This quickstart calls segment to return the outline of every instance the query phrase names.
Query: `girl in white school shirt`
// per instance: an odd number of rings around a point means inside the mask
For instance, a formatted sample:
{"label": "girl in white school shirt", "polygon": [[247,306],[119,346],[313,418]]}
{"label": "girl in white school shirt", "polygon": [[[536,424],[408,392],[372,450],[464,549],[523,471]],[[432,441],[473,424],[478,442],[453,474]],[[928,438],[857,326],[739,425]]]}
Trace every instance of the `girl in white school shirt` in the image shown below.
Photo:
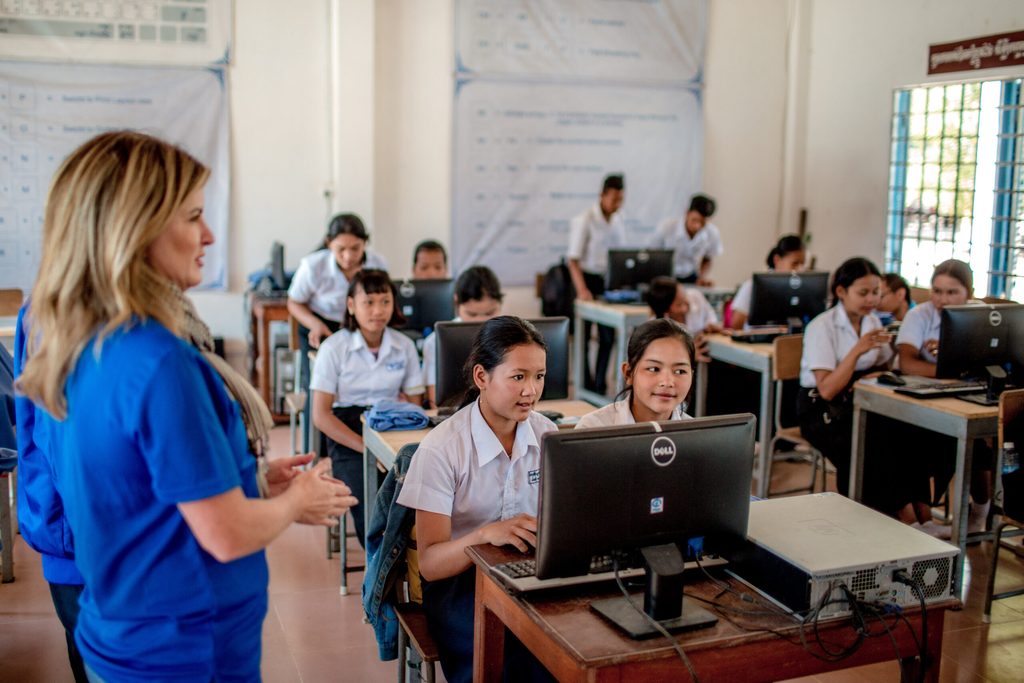
{"label": "girl in white school shirt", "polygon": [[[880,274],[876,266],[865,258],[856,257],[846,261],[834,272],[832,285],[833,307],[811,320],[804,333],[797,411],[802,433],[837,468],[836,481],[839,492],[846,496],[849,482],[852,417],[852,387],[855,381],[868,372],[886,368],[893,357],[890,340],[874,311],[879,299]],[[866,483],[865,490],[873,488]]]}
{"label": "girl in white school shirt", "polygon": [[418,355],[413,340],[389,327],[404,322],[395,307],[396,288],[385,271],[368,268],[355,274],[347,294],[343,329],[324,340],[318,352],[311,382],[313,421],[327,439],[327,450],[332,461],[334,477],[345,482],[359,502],[352,510],[359,543],[364,543],[362,412],[381,401],[401,399],[421,403],[423,390]]}
{"label": "girl in white school shirt", "polygon": [[[969,265],[961,260],[951,259],[939,264],[932,274],[930,300],[911,308],[905,315],[895,342],[902,373],[935,378],[941,322],[941,312],[947,306],[969,304],[973,295],[973,274]],[[951,438],[909,425],[900,424],[899,443],[914,445],[907,451],[928,455],[918,463],[926,486],[915,489],[921,494],[915,497],[914,512],[918,521],[927,527],[933,524],[930,506],[933,501],[927,486],[927,477],[935,478],[935,498],[941,498],[955,470],[955,443]],[[982,438],[974,443],[975,452],[972,468],[971,494],[974,502],[970,510],[968,532],[982,531],[989,511],[992,483],[993,451]],[[903,514],[904,521],[911,521],[908,514]],[[944,535],[948,535],[949,527],[943,527]]]}
{"label": "girl in white school shirt", "polygon": [[621,368],[626,386],[621,397],[614,402],[584,416],[575,427],[581,429],[633,424],[643,422],[689,419],[683,407],[691,387],[693,375],[694,341],[678,323],[668,319],[660,318],[645,322],[634,330],[629,340],[626,360]]}
{"label": "girl in white school shirt", "polygon": [[[455,322],[484,322],[501,314],[503,294],[499,280],[492,270],[485,266],[472,266],[464,271],[456,281],[454,289],[454,299],[456,314]],[[432,333],[423,342],[423,374],[428,407],[434,407],[437,368],[436,361],[437,337]]]}
{"label": "girl in white school shirt", "polygon": [[[804,244],[800,237],[794,234],[788,234],[781,237],[769,253],[766,259],[769,270],[779,272],[800,272],[804,270],[806,259],[806,252]],[[744,329],[750,313],[752,290],[752,278],[742,283],[731,303],[731,317],[728,325],[733,329],[740,330]]]}
{"label": "girl in white school shirt", "polygon": [[[416,530],[420,570],[423,580],[423,602],[431,632],[438,641],[443,672],[450,683],[471,681],[475,579],[465,549],[475,544],[512,545],[524,551],[535,544],[540,471],[540,445],[542,436],[558,427],[533,409],[542,394],[546,369],[546,345],[533,324],[512,316],[501,316],[483,323],[465,366],[470,387],[461,410],[430,432],[423,440],[413,458],[397,503],[416,510]],[[521,662],[529,657],[506,657],[506,662]]]}

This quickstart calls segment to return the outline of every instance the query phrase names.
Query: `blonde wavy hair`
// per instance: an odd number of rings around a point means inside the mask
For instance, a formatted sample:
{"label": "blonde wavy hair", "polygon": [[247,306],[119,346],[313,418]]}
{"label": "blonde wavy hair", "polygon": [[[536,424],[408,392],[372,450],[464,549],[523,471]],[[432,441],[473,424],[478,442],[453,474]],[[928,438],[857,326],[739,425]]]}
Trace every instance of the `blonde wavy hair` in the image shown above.
{"label": "blonde wavy hair", "polygon": [[184,150],[151,136],[127,130],[99,134],[75,150],[62,164],[52,180],[45,211],[42,258],[28,313],[30,327],[26,363],[17,388],[55,417],[63,420],[68,412],[64,385],[89,341],[98,335],[97,354],[103,337],[134,319],[154,319],[178,335],[182,324],[182,306],[165,277],[154,270],[147,258],[147,251],[191,192],[205,184],[210,170]]}

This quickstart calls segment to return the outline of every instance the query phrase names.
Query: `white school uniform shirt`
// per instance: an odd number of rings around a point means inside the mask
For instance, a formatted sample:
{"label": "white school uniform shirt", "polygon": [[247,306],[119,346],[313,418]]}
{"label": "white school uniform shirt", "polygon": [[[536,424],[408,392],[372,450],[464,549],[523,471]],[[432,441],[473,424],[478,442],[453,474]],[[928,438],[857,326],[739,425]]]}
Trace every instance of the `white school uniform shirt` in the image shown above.
{"label": "white school uniform shirt", "polygon": [[310,384],[311,389],[334,395],[333,407],[358,406],[371,406],[383,400],[396,400],[400,391],[410,395],[422,394],[424,390],[417,351],[414,342],[402,333],[386,327],[377,356],[371,353],[361,332],[344,329],[333,334],[322,342],[317,354]]}
{"label": "white school uniform shirt", "polygon": [[699,289],[692,287],[684,287],[689,305],[689,309],[686,315],[684,327],[693,335],[703,332],[709,324],[716,324],[718,320],[717,315],[704,294]]}
{"label": "white school uniform shirt", "polygon": [[667,218],[660,223],[650,242],[651,246],[657,248],[674,249],[674,269],[676,277],[684,278],[699,272],[700,263],[706,258],[712,259],[724,253],[719,230],[715,224],[709,222],[691,238],[686,230],[685,217]]}
{"label": "white school uniform shirt", "polygon": [[[422,351],[422,366],[423,382],[425,386],[436,386],[436,374],[437,370],[436,359],[436,351],[437,341],[436,332],[433,331],[424,339]],[[456,316],[451,322],[462,322],[460,317]]]}
{"label": "white school uniform shirt", "polygon": [[589,273],[602,274],[606,272],[608,267],[608,250],[614,248],[622,248],[626,246],[626,235],[625,224],[620,210],[612,215],[610,221],[605,219],[598,202],[571,220],[567,258],[571,260],[579,260],[582,270]]}
{"label": "white school uniform shirt", "polygon": [[752,291],[752,277],[743,282],[740,286],[732,300],[731,305],[731,310],[735,312],[740,312],[744,314],[749,315],[751,303]]}
{"label": "white school uniform shirt", "polygon": [[[883,327],[878,317],[873,312],[862,319],[860,333],[855,331],[842,304],[838,303],[816,317],[808,324],[804,332],[800,374],[800,386],[810,389],[817,386],[814,370],[824,370],[833,371],[852,349],[864,334]],[[855,370],[862,371],[888,363],[894,355],[890,345],[886,344],[861,355],[856,361]]]}
{"label": "white school uniform shirt", "polygon": [[[630,401],[628,397],[609,404],[582,417],[576,425],[574,429],[584,429],[615,426],[637,424],[629,406]],[[693,419],[683,411],[681,404],[674,409],[670,420]]]}
{"label": "white school uniform shirt", "polygon": [[[288,289],[288,297],[297,302],[305,304],[314,312],[322,317],[333,321],[340,322],[346,309],[346,299],[349,286],[349,282],[341,270],[332,252],[328,249],[322,249],[302,258]],[[387,264],[383,257],[369,249],[365,249],[366,259],[363,268],[387,270]]]}
{"label": "white school uniform shirt", "polygon": [[553,422],[536,412],[531,412],[527,419],[517,425],[512,453],[508,455],[482,415],[477,401],[462,409],[428,433],[418,446],[397,502],[409,508],[450,516],[453,541],[487,524],[524,514],[537,515],[540,482],[540,446],[542,435],[558,430]]}
{"label": "white school uniform shirt", "polygon": [[934,364],[938,360],[933,354],[925,350],[924,345],[926,341],[939,338],[941,323],[941,311],[936,308],[932,302],[927,302],[916,305],[907,312],[900,326],[896,341],[897,348],[902,344],[907,344],[917,349],[922,359]]}

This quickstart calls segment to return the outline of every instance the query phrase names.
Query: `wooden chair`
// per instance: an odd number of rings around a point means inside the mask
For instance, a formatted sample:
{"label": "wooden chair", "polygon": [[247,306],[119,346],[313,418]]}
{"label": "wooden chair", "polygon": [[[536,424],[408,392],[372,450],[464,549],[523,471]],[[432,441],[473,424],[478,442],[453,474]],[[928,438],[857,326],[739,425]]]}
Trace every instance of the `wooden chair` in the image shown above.
{"label": "wooden chair", "polygon": [[[1021,515],[1008,515],[1006,511],[1011,497],[1024,495],[1023,491],[1008,491],[1003,489],[1002,494],[1003,512],[1000,522],[996,528],[991,564],[988,577],[983,615],[983,622],[990,623],[992,601],[1024,594],[1024,586],[994,594],[995,580],[1003,532],[1006,527],[1024,528],[1024,520]],[[1005,391],[1001,396],[999,406],[998,437],[1000,447],[1005,443],[1009,425],[1013,425],[1014,430],[1019,432],[1024,421],[1024,390]],[[1019,500],[1013,500],[1016,508],[1024,507]],[[1023,444],[1016,444],[1018,449]]]}
{"label": "wooden chair", "polygon": [[[438,648],[429,631],[426,616],[421,605],[413,602],[396,604],[395,609],[399,624],[398,639],[398,683],[405,683],[407,679],[407,670],[410,665],[415,665],[418,669],[421,678],[427,683],[433,683],[435,679],[435,663],[439,661],[439,653]],[[409,655],[410,647],[418,657],[419,662],[415,662]]]}
{"label": "wooden chair", "polygon": [[16,316],[25,299],[22,290],[14,288],[10,289],[0,289],[0,316],[6,317]]}
{"label": "wooden chair", "polygon": [[929,288],[914,286],[910,286],[910,296],[912,301],[916,304],[921,304],[929,301],[931,296],[931,291]]}
{"label": "wooden chair", "polygon": [[[794,453],[811,463],[811,477],[808,486],[774,492],[777,496],[802,491],[814,493],[819,466],[821,470],[822,492],[826,486],[826,466],[824,456],[802,436],[799,426],[785,426],[781,425],[782,415],[782,398],[784,382],[799,378],[802,353],[802,335],[787,335],[776,338],[773,342],[773,364],[772,369],[776,398],[774,409],[774,435],[770,441],[767,454],[768,460],[768,481],[771,481],[771,465],[776,458],[782,456],[791,457]],[[776,454],[776,446],[781,441],[786,441],[795,445],[790,451]]]}
{"label": "wooden chair", "polygon": [[997,297],[990,296],[982,297],[982,301],[987,304],[1010,304],[1017,303],[1009,299]]}

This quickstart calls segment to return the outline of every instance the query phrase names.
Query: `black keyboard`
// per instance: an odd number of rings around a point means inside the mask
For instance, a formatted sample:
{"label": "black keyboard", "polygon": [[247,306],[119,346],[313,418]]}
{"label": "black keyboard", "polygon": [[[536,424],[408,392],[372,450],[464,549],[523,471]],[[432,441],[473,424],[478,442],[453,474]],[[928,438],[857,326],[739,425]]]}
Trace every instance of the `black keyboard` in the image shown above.
{"label": "black keyboard", "polygon": [[[588,573],[580,576],[545,579],[536,579],[536,561],[532,559],[523,559],[496,565],[492,568],[496,576],[507,586],[515,591],[524,592],[535,590],[568,586],[605,581],[613,581],[615,577],[611,556],[595,556],[591,561]],[[624,580],[644,576],[646,570],[641,566],[624,566],[620,560],[619,577]],[[705,555],[700,565],[707,568],[728,564],[723,558],[713,555]],[[697,562],[687,561],[684,566],[688,570],[698,568]]]}
{"label": "black keyboard", "polygon": [[986,392],[986,384],[979,381],[961,381],[959,382],[919,382],[909,383],[905,386],[894,388],[895,393],[906,395],[921,399],[951,397],[982,392]]}

